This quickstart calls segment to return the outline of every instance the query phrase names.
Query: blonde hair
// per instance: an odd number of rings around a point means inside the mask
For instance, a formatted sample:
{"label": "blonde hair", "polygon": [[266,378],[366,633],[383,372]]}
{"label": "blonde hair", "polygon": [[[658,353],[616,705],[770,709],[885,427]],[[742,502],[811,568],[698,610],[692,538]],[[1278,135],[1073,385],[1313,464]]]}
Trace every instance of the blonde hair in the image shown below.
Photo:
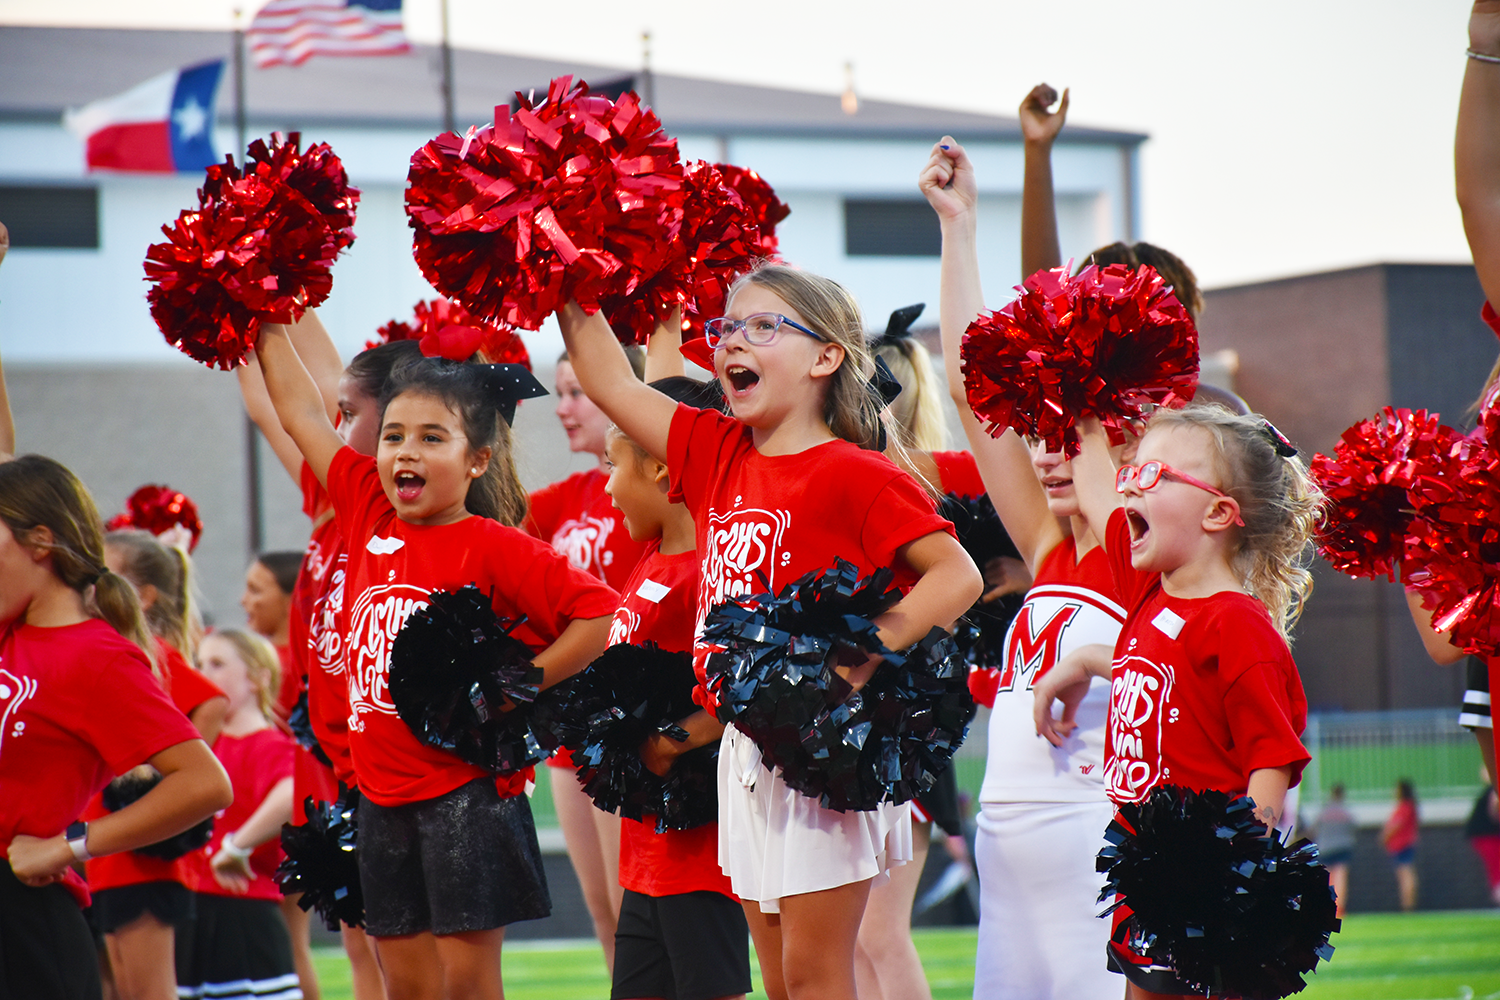
{"label": "blonde hair", "polygon": [[766,288],[791,306],[808,326],[827,341],[844,349],[844,359],[830,377],[823,408],[824,419],[834,435],[864,448],[874,449],[878,445],[881,427],[878,407],[867,388],[874,369],[872,357],[865,337],[861,313],[852,295],[835,281],[782,265],[762,262],[731,284],[726,301],[730,301],[747,284]]}
{"label": "blonde hair", "polygon": [[1322,511],[1323,499],[1300,457],[1279,455],[1269,423],[1260,414],[1236,415],[1218,404],[1156,411],[1146,429],[1194,427],[1207,431],[1214,443],[1211,457],[1222,489],[1237,501],[1244,524],[1240,529],[1230,565],[1246,589],[1265,605],[1280,634],[1290,642],[1290,632],[1312,590],[1313,582],[1308,568],[1314,532]]}
{"label": "blonde hair", "polygon": [[278,654],[270,642],[261,636],[242,629],[215,629],[209,637],[220,638],[229,643],[247,668],[247,675],[256,692],[257,703],[262,715],[269,720],[273,718],[281,680],[281,669]]}
{"label": "blonde hair", "polygon": [[923,344],[908,336],[879,343],[874,352],[875,356],[883,360],[902,387],[902,391],[891,404],[890,412],[892,436],[906,449],[930,452],[946,450],[950,444],[948,429],[942,406],[945,392],[936,375],[930,354]]}
{"label": "blonde hair", "polygon": [[[153,640],[146,626],[136,591],[126,579],[109,571],[104,561],[102,522],[93,498],[76,475],[55,460],[37,455],[25,455],[0,465],[0,517],[20,544],[48,551],[53,575],[84,598],[86,612],[100,618],[141,649],[159,680],[162,674]],[[36,533],[38,528],[47,528],[52,538],[47,542]]]}
{"label": "blonde hair", "polygon": [[122,574],[138,591],[149,584],[156,589],[156,599],[144,612],[146,623],[152,634],[174,648],[186,659],[192,660],[192,574],[188,554],[177,547],[163,544],[148,532],[138,529],[126,529],[109,532],[104,538],[105,547],[114,549],[121,555]]}

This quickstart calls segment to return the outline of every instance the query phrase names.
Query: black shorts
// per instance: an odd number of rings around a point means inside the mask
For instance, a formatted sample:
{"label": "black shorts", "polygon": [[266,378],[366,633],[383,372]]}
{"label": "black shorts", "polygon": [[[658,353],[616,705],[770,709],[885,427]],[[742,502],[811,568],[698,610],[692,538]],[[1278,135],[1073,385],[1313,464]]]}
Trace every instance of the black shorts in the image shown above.
{"label": "black shorts", "polygon": [[289,934],[278,901],[236,898],[200,893],[196,894],[197,920],[177,928],[176,947],[180,998],[212,998],[216,1000],[253,1000],[273,996],[300,995],[300,982],[296,974]]}
{"label": "black shorts", "polygon": [[110,934],[138,919],[141,915],[148,912],[164,924],[173,925],[192,922],[196,916],[195,894],[179,883],[172,881],[156,881],[97,890],[92,893],[91,919],[100,933]]}
{"label": "black shorts", "polygon": [[97,1000],[102,990],[94,941],[75,898],[60,883],[38,888],[27,887],[15,877],[8,863],[0,861],[0,998],[35,998],[39,1000]]}
{"label": "black shorts", "polygon": [[1471,656],[1466,661],[1466,683],[1459,721],[1460,725],[1472,729],[1492,729],[1491,700],[1487,662],[1483,659]]}
{"label": "black shorts", "polygon": [[741,904],[719,892],[701,891],[655,897],[648,896],[626,889],[624,893],[615,939],[615,959],[611,1000],[648,997],[669,1000],[701,1000],[747,993],[751,990],[747,924]]}
{"label": "black shorts", "polygon": [[358,811],[358,861],[366,912],[366,933],[376,937],[400,936],[427,931],[440,935],[486,930],[550,915],[551,906],[534,823],[526,795],[500,799],[492,778],[479,778],[437,798],[395,807],[382,807],[364,796]]}

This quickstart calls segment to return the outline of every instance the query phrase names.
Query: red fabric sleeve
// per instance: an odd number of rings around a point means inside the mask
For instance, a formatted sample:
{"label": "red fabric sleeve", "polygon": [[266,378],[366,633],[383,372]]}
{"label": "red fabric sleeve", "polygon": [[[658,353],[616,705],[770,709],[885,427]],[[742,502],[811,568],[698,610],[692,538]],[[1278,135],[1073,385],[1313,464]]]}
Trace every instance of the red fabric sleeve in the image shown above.
{"label": "red fabric sleeve", "polygon": [[931,456],[938,468],[940,481],[939,487],[943,492],[974,498],[984,495],[986,491],[975,460],[970,451],[932,451]]}
{"label": "red fabric sleeve", "polygon": [[[547,543],[512,530],[504,548],[496,547],[492,550],[493,579],[501,582],[496,595],[526,616],[526,622],[516,630],[519,637],[529,632],[543,645],[551,644],[572,620],[611,616],[619,604],[619,596],[612,588],[588,573],[574,569],[565,557],[555,552]],[[508,610],[497,606],[497,611],[504,613]]]}
{"label": "red fabric sleeve", "polygon": [[311,469],[305,459],[301,465],[299,483],[303,499],[303,511],[309,518],[314,520],[328,508],[329,504],[328,494]]}
{"label": "red fabric sleeve", "polygon": [[1306,706],[1296,668],[1284,641],[1267,618],[1242,613],[1224,617],[1218,625],[1218,670],[1224,684],[1224,708],[1233,741],[1241,761],[1246,782],[1253,770],[1291,766],[1291,786],[1295,786],[1311,757],[1298,736],[1306,721]]}
{"label": "red fabric sleeve", "polygon": [[704,500],[710,478],[717,469],[721,450],[726,438],[737,433],[743,435],[749,433],[749,429],[737,421],[714,410],[701,410],[679,403],[673,415],[669,431],[668,463],[671,486],[668,496],[672,501],[686,503],[690,510],[696,510]]}
{"label": "red fabric sleeve", "polygon": [[121,774],[161,751],[182,742],[201,738],[185,714],[169,701],[145,663],[144,655],[137,652],[136,662],[129,671],[114,665],[100,664],[87,693],[88,699],[109,710],[78,718],[77,728],[116,774]]}
{"label": "red fabric sleeve", "polygon": [[1159,575],[1139,572],[1132,567],[1130,556],[1130,533],[1124,510],[1120,508],[1111,513],[1102,543],[1107,556],[1116,591],[1122,605],[1127,608],[1132,608],[1157,580]]}
{"label": "red fabric sleeve", "polygon": [[330,464],[328,475],[328,493],[345,540],[363,538],[365,531],[390,504],[379,479],[375,458],[360,454],[346,445],[336,453]]}
{"label": "red fabric sleeve", "polygon": [[936,532],[944,532],[956,538],[952,524],[938,513],[930,496],[908,475],[901,473],[893,478],[876,496],[870,507],[860,534],[861,545],[877,566],[893,566],[896,562],[896,550],[910,542]]}

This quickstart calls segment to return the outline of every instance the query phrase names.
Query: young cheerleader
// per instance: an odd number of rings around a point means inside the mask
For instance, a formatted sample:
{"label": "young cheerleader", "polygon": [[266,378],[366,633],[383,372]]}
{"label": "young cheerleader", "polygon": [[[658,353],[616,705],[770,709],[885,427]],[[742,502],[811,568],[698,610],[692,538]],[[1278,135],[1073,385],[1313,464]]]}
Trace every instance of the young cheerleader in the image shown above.
{"label": "young cheerleader", "polygon": [[[604,491],[609,472],[605,456],[606,434],[611,422],[587,396],[580,385],[566,353],[558,361],[556,371],[557,416],[568,437],[570,451],[594,456],[598,465],[531,493],[525,529],[549,543],[576,567],[598,577],[617,590],[622,589],[644,552],[644,546],[632,538]],[[596,809],[575,779],[571,755],[562,749],[548,760],[548,775],[559,824],[608,969],[613,970],[616,923],[622,899],[619,879],[620,817]],[[640,377],[645,357],[638,347],[628,351],[634,373]]]}
{"label": "young cheerleader", "polygon": [[[1095,645],[1073,653],[1036,686],[1036,730],[1055,745],[1067,736],[1077,700],[1091,675],[1112,677],[1105,778],[1107,792],[1116,804],[1142,801],[1158,783],[1252,796],[1257,818],[1270,829],[1281,821],[1286,794],[1310,758],[1299,737],[1306,720],[1306,700],[1285,639],[1311,586],[1311,576],[1302,565],[1319,511],[1319,496],[1294,451],[1262,417],[1233,415],[1217,405],[1156,412],[1139,444],[1134,464],[1115,468],[1104,432],[1096,419],[1082,422],[1082,449],[1071,465],[1080,502],[1093,523],[1108,524],[1103,544],[1130,615],[1113,650]],[[1127,976],[1131,998],[1192,993],[1175,975],[1112,939],[1108,952],[1110,963]],[[1053,699],[1064,702],[1060,719],[1052,715]]]}
{"label": "young cheerleader", "polygon": [[[718,378],[736,419],[680,405],[636,380],[605,319],[569,304],[558,318],[583,389],[628,436],[671,469],[673,499],[682,499],[694,516],[701,570],[697,618],[729,597],[779,590],[805,573],[829,569],[841,557],[865,572],[892,565],[909,592],[878,624],[886,647],[904,649],[936,626],[948,626],[980,595],[981,578],[920,485],[871,448],[878,441],[878,411],[867,380],[872,369],[856,304],[836,283],[786,267],[763,265],[737,281],[729,293],[728,316],[708,323]],[[720,762],[720,861],[743,902],[770,997],[853,998],[855,939],[871,883],[910,856],[910,819],[906,805],[841,814],[789,789],[777,771],[764,769],[754,744],[732,727],[723,732]],[[848,672],[851,682],[861,686],[879,664],[874,659]]]}
{"label": "young cheerleader", "polygon": [[280,668],[275,648],[252,632],[231,629],[209,633],[199,645],[199,664],[205,676],[224,690],[229,700],[229,715],[213,750],[234,783],[234,802],[217,816],[211,842],[193,856],[198,915],[183,939],[185,955],[178,991],[179,997],[248,1000],[271,997],[295,1000],[303,996],[288,929],[280,911],[281,894],[272,877],[281,856],[278,839],[281,826],[291,818],[295,743],[273,724],[274,697],[280,682]]}
{"label": "young cheerleader", "polygon": [[275,713],[284,722],[289,716],[301,693],[301,678],[296,674],[290,648],[290,618],[293,591],[301,570],[302,554],[294,551],[261,552],[247,569],[240,603],[246,614],[248,627],[257,634],[269,640],[277,652],[281,665],[281,687],[275,697]]}
{"label": "young cheerleader", "polygon": [[[624,894],[618,921],[611,997],[618,999],[643,997],[738,998],[751,990],[746,917],[719,865],[717,823],[657,834],[650,816],[643,821],[621,820],[620,881]],[[662,649],[685,652],[692,649],[698,587],[695,523],[685,506],[669,499],[669,470],[614,427],[607,437],[606,459],[610,472],[606,489],[633,539],[645,543],[645,553],[626,583],[611,627],[611,644],[652,642]],[[716,406],[714,386],[677,376],[652,383],[654,387],[689,406]],[[665,735],[646,740],[642,757],[664,773],[672,762]],[[701,709],[681,722],[702,737],[722,734],[722,724]]]}
{"label": "young cheerleader", "polygon": [[[85,872],[92,898],[91,919],[104,938],[112,982],[120,1000],[171,1000],[176,997],[174,926],[191,922],[196,914],[189,861],[183,857],[172,862],[130,851],[89,860]],[[105,535],[105,562],[110,571],[128,580],[139,596],[148,629],[153,637],[164,690],[206,742],[212,743],[218,736],[228,710],[228,700],[215,685],[190,665],[188,593],[191,587],[189,558],[184,550],[161,544],[149,532],[125,529]],[[100,794],[91,801],[82,818],[91,822],[109,813]]]}
{"label": "young cheerleader", "polygon": [[[308,720],[329,767],[307,751],[297,753],[293,787],[293,824],[305,823],[304,799],[330,801],[338,795],[337,783],[356,785],[348,749],[347,724],[349,709],[344,667],[343,591],[348,557],[328,495],[280,424],[266,391],[254,353],[237,374],[246,409],[303,494],[303,512],[312,520],[312,531],[291,596],[288,627],[290,661],[305,691]],[[361,454],[374,456],[379,435],[380,397],[395,365],[421,357],[416,341],[383,343],[360,353],[344,368],[326,330],[311,311],[289,330],[289,339],[313,378],[343,440]],[[356,1000],[371,1000],[383,996],[383,984],[373,947],[362,928],[345,925],[340,928]],[[300,909],[296,893],[282,902],[307,1000],[315,1000],[310,947],[310,914]]]}
{"label": "young cheerleader", "polygon": [[948,384],[989,497],[1035,580],[1007,635],[1001,668],[982,681],[992,701],[975,849],[982,894],[974,996],[984,999],[1107,996],[1119,987],[1103,968],[1078,956],[1097,953],[1107,943],[1108,927],[1096,917],[1099,880],[1093,862],[1112,812],[1103,784],[1108,686],[1106,679],[1095,680],[1075,710],[1076,728],[1056,747],[1035,738],[1032,689],[1070,651],[1092,644],[1113,645],[1126,615],[1100,542],[1103,530],[1080,505],[1072,464],[1061,452],[1049,452],[1037,441],[1029,446],[1011,430],[992,439],[968,406],[960,363],[962,334],[984,308],[976,248],[977,192],[973,168],[961,146],[946,136],[933,150],[919,183],[939,217],[943,234],[941,328]]}
{"label": "young cheerleader", "polygon": [[343,597],[350,643],[345,656],[350,715],[349,749],[361,793],[359,858],[369,934],[375,938],[388,995],[395,1000],[417,997],[501,997],[500,955],[504,924],[546,915],[549,905],[523,774],[499,778],[417,741],[391,704],[387,684],[391,644],[408,616],[425,605],[428,593],[474,585],[492,594],[497,614],[527,620],[515,633],[539,649],[534,659],[549,686],[581,669],[603,650],[617,597],[607,586],[576,570],[545,544],[511,527],[525,516],[525,499],[514,473],[507,420],[518,397],[532,393],[506,368],[421,359],[397,372],[387,392],[377,453],[373,460],[346,446],[329,422],[316,386],[302,366],[283,326],[269,325],[262,333],[257,351],[268,392],[284,427],[331,498],[349,554]]}
{"label": "young cheerleader", "polygon": [[[9,860],[0,875],[0,996],[98,997],[100,986],[94,943],[78,907],[88,898],[71,864],[157,842],[187,829],[230,802],[232,791],[224,772],[184,715],[170,702],[152,671],[152,647],[133,588],[105,566],[99,511],[81,483],[60,464],[35,455],[0,464],[0,842]],[[88,801],[110,778],[147,762],[164,776],[160,783],[134,803],[89,823],[74,823]]]}

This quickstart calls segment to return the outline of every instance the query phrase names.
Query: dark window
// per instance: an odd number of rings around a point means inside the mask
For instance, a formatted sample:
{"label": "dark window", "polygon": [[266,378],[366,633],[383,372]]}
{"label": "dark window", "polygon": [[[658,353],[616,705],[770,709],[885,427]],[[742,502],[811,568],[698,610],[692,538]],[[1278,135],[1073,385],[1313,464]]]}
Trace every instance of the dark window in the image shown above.
{"label": "dark window", "polygon": [[0,185],[0,221],[8,228],[11,245],[18,248],[76,248],[99,249],[98,203],[98,188],[82,186],[26,186]]}
{"label": "dark window", "polygon": [[925,199],[844,199],[846,254],[850,256],[924,256],[939,257],[941,253],[941,234],[937,216]]}

